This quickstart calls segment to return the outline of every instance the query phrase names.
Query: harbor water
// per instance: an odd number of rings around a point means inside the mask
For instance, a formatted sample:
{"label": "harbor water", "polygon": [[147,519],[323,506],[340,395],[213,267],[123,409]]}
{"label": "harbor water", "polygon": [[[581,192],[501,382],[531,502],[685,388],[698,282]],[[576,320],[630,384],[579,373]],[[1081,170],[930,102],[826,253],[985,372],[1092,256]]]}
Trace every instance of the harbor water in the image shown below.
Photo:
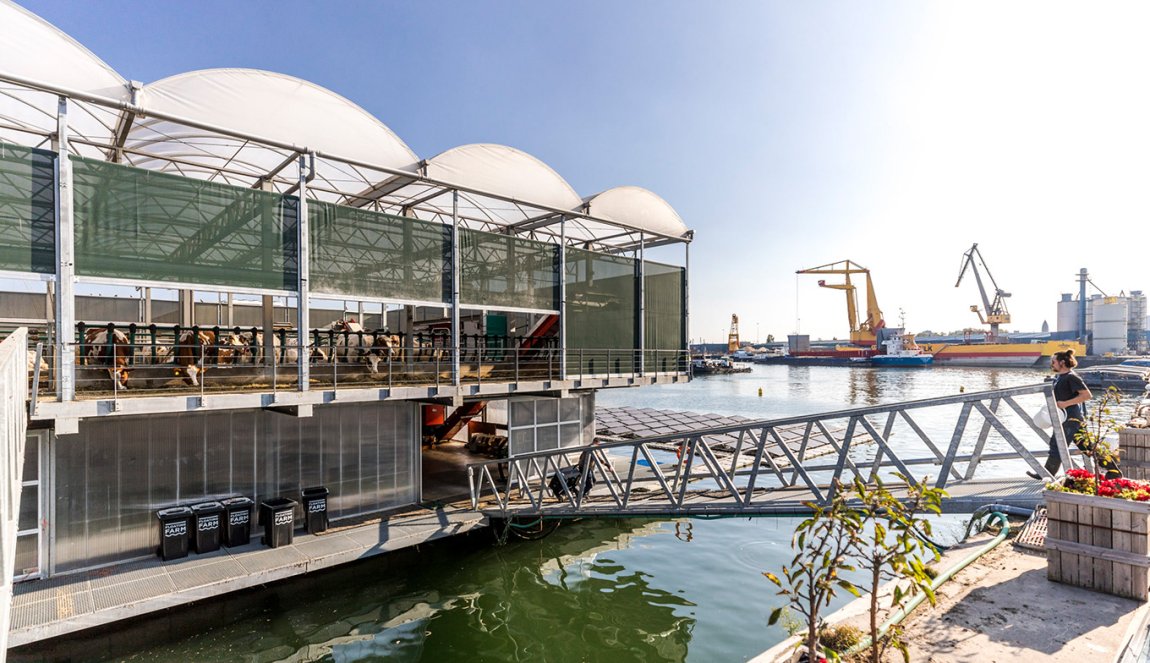
{"label": "harbor water", "polygon": [[[777,571],[790,560],[794,518],[730,518],[726,519],[610,519],[565,523],[540,541],[511,539],[502,546],[488,529],[136,621],[12,652],[12,660],[240,661],[747,661],[786,636],[781,626],[767,627],[768,614],[781,602],[762,572]],[[700,377],[689,384],[601,391],[596,398],[598,407],[634,406],[716,413],[764,419],[1039,383],[1046,375],[1038,370],[954,368],[892,369],[755,365],[751,373]],[[939,521],[940,538],[954,540],[966,519],[951,515]]]}

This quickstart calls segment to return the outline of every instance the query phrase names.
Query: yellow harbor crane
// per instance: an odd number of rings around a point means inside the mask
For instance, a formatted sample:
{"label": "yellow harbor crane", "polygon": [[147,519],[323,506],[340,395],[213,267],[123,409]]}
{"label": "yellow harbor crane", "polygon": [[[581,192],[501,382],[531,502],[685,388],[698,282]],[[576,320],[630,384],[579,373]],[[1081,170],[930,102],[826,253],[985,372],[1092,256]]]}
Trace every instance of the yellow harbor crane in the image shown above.
{"label": "yellow harbor crane", "polygon": [[738,317],[736,314],[732,314],[730,331],[728,337],[728,353],[734,353],[740,349],[740,343],[738,325]]}
{"label": "yellow harbor crane", "polygon": [[[999,339],[999,325],[1008,324],[1012,321],[1004,300],[1012,295],[998,287],[978,248],[979,244],[975,243],[963,256],[960,272],[955,287],[959,287],[968,267],[973,272],[986,314],[985,318],[978,305],[971,305],[970,310],[978,315],[981,323],[990,326],[989,340],[995,341]],[[978,268],[980,262],[994,289],[994,300],[990,301]],[[978,263],[974,262],[977,256]]]}
{"label": "yellow harbor crane", "polygon": [[[820,278],[818,285],[822,287],[845,291],[851,343],[859,345],[874,345],[876,341],[876,331],[886,326],[882,312],[878,305],[869,270],[849,260],[845,260],[797,271],[797,274],[844,275],[844,283],[828,283]],[[867,317],[862,322],[858,322],[858,308],[856,287],[851,282],[851,274],[864,274],[866,279]]]}

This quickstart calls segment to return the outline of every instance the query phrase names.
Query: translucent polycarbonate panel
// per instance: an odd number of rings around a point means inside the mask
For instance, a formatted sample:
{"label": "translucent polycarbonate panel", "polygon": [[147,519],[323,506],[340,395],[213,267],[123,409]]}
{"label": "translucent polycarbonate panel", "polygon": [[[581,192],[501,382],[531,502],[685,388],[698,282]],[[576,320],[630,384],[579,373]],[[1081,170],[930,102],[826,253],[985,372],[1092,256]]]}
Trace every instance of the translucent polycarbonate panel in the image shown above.
{"label": "translucent polycarbonate panel", "polygon": [[649,350],[667,351],[646,354],[646,370],[664,371],[685,370],[679,367],[684,360],[673,352],[685,349],[684,327],[685,317],[684,299],[685,295],[685,268],[647,261],[644,265],[644,278],[645,328],[644,347]]}
{"label": "translucent polycarbonate panel", "polygon": [[559,245],[551,244],[507,235],[490,233],[467,229],[460,229],[461,271],[461,300],[464,305],[552,310],[558,309]]}
{"label": "translucent polycarbonate panel", "polygon": [[312,290],[318,293],[431,302],[449,302],[450,267],[451,259],[450,228],[441,224],[388,215],[365,210],[309,200],[310,272]]}
{"label": "translucent polycarbonate panel", "polygon": [[54,153],[0,142],[0,269],[23,272],[55,273],[55,218]]}
{"label": "translucent polycarbonate panel", "polygon": [[35,533],[18,536],[16,543],[15,561],[13,575],[18,577],[39,572],[39,536]]}
{"label": "translucent polycarbonate panel", "polygon": [[299,500],[301,488],[323,485],[332,493],[329,507],[331,518],[373,513],[418,502],[415,454],[419,449],[414,406],[407,402],[334,405],[316,408],[313,418],[295,418],[265,411],[211,412],[84,420],[77,435],[54,447],[57,489],[53,496],[56,510],[54,526],[56,570],[62,572],[154,554],[160,540],[155,511],[170,506],[243,495],[258,501],[278,496]]}
{"label": "translucent polycarbonate panel", "polygon": [[[522,454],[553,449],[560,447],[578,446],[591,443],[594,435],[593,420],[594,397],[591,393],[560,399],[523,397],[510,400],[511,424],[509,428],[509,455],[513,457]],[[592,426],[586,425],[589,417]]]}
{"label": "translucent polycarbonate panel", "polygon": [[17,530],[33,530],[37,528],[39,517],[39,505],[38,501],[39,493],[39,484],[33,484],[22,487]]}
{"label": "translucent polycarbonate panel", "polygon": [[628,258],[566,248],[566,323],[569,373],[631,372],[632,368],[631,359],[637,340],[636,328],[637,282],[636,261]]}
{"label": "translucent polycarbonate panel", "polygon": [[76,226],[75,243],[77,275],[283,290],[297,288],[298,202],[295,198],[83,158],[73,158]]}

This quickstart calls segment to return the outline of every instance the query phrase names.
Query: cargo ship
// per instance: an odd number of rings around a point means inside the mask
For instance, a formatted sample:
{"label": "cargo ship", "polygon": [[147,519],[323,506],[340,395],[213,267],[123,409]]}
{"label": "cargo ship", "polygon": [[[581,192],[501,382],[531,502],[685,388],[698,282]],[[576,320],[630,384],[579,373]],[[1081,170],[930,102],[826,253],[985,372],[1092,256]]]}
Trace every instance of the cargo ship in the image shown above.
{"label": "cargo ship", "polygon": [[[1053,353],[1073,348],[1077,356],[1085,355],[1085,345],[1071,341],[1039,341],[1027,343],[966,343],[922,342],[918,344],[922,352],[933,356],[933,366],[944,366],[1045,368]],[[804,359],[840,360],[845,364],[851,360],[869,359],[879,354],[875,348],[840,344],[833,348],[814,348],[792,351],[789,358],[799,360]]]}
{"label": "cargo ship", "polygon": [[1044,368],[1051,354],[1073,348],[1076,355],[1084,355],[1086,351],[1084,344],[1073,341],[1041,341],[1028,343],[920,343],[923,352],[934,355],[934,364],[942,366],[1013,367],[1031,367]]}

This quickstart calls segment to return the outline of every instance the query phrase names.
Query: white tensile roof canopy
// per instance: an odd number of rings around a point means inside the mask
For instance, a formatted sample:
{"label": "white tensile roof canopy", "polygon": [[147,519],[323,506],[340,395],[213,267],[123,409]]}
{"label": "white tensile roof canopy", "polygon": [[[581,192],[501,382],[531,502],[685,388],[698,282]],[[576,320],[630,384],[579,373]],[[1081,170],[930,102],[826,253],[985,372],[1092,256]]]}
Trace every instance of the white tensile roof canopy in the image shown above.
{"label": "white tensile roof canopy", "polygon": [[144,85],[127,81],[101,60],[57,28],[7,0],[0,3],[0,140],[49,150],[56,133],[58,96],[69,97],[68,127],[75,154],[235,185],[281,191],[292,191],[300,178],[295,162],[302,153],[315,153],[315,176],[308,186],[309,197],[418,218],[450,221],[454,206],[464,226],[555,241],[560,235],[595,250],[622,251],[644,246],[690,242],[692,234],[672,207],[656,194],[638,187],[617,187],[584,199],[544,162],[512,147],[488,144],[462,145],[423,161],[382,122],[346,98],[312,83],[282,74],[246,69],[217,69],[189,72]]}

